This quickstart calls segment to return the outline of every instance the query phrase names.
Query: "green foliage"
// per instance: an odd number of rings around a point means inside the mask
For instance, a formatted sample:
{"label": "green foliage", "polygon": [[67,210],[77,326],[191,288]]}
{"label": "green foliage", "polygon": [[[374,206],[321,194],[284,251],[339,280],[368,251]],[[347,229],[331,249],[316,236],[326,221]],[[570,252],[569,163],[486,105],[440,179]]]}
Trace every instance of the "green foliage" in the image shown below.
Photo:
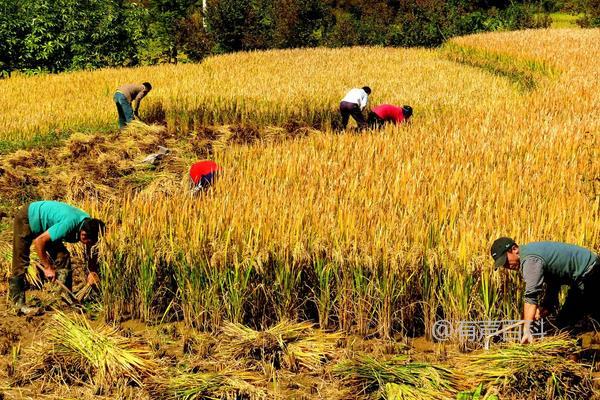
{"label": "green foliage", "polygon": [[23,12],[22,3],[9,0],[0,0],[0,77],[5,75],[9,77],[13,70],[18,69],[17,60],[20,59],[23,46],[23,40],[26,30],[27,21]]}
{"label": "green foliage", "polygon": [[179,28],[176,34],[177,36],[177,42],[181,49],[188,57],[192,61],[199,61],[211,53],[211,51],[214,45],[214,40],[211,35],[204,26],[204,17],[200,11],[195,11],[187,16],[187,17],[179,21]]}
{"label": "green foliage", "polygon": [[377,359],[369,355],[362,355],[354,359],[341,361],[333,369],[333,374],[343,380],[347,386],[353,388],[355,392],[367,394],[372,398],[399,399],[448,399],[454,391],[454,383],[453,370],[437,365],[419,362],[411,362],[408,356],[396,356],[385,359]]}
{"label": "green foliage", "polygon": [[[181,60],[199,61],[207,55],[244,50],[324,46],[336,47],[358,45],[415,46],[437,46],[454,36],[491,30],[505,30],[548,26],[551,20],[539,10],[558,8],[558,1],[551,4],[549,0],[536,9],[527,3],[501,0],[456,0],[444,2],[432,0],[411,0],[396,3],[383,0],[358,0],[344,1],[322,0],[208,0],[206,11],[201,0],[148,0],[139,3],[133,0],[0,0],[0,76],[7,76],[16,70],[32,73],[168,62],[176,63]],[[578,0],[586,4],[579,7],[588,10],[580,23],[587,26],[598,25],[597,0]]]}
{"label": "green foliage", "polygon": [[456,400],[499,400],[499,397],[495,394],[485,393],[483,383],[481,383],[473,390],[469,391],[465,391],[458,393]]}
{"label": "green foliage", "polygon": [[178,60],[181,37],[179,34],[180,26],[186,17],[201,6],[198,0],[149,0],[147,9],[149,14],[146,44],[142,52],[144,61],[152,64],[164,61],[176,63]]}
{"label": "green foliage", "polygon": [[582,14],[578,15],[574,15],[560,12],[550,13],[549,15],[551,22],[551,28],[578,28],[578,22],[582,17],[586,16]]}
{"label": "green foliage", "polygon": [[580,26],[588,28],[593,27],[600,27],[600,0],[585,0],[582,8],[584,12],[584,17],[577,21]]}
{"label": "green foliage", "polygon": [[443,49],[446,56],[453,61],[481,68],[496,74],[504,76],[511,80],[519,86],[519,88],[525,91],[532,90],[536,87],[540,79],[555,77],[558,73],[554,68],[543,61],[528,59],[518,59],[499,53],[495,53],[467,46],[461,46],[450,42],[444,45]]}
{"label": "green foliage", "polygon": [[140,38],[137,34],[144,11],[142,7],[119,0],[88,0],[84,1],[72,0],[24,0],[17,2],[10,0],[0,0],[0,8],[3,10],[0,23],[0,40],[6,47],[0,54],[0,67],[5,75],[14,70],[37,72],[45,71],[56,72],[69,70],[119,65],[137,65],[137,42]]}
{"label": "green foliage", "polygon": [[207,25],[215,40],[215,53],[255,49],[265,49],[271,47],[273,19],[272,12],[272,1],[262,0],[254,0],[249,2],[245,0],[209,0],[206,18]]}
{"label": "green foliage", "polygon": [[320,44],[323,34],[332,22],[333,16],[330,11],[321,0],[273,0],[273,42],[276,48],[311,47],[316,46]]}

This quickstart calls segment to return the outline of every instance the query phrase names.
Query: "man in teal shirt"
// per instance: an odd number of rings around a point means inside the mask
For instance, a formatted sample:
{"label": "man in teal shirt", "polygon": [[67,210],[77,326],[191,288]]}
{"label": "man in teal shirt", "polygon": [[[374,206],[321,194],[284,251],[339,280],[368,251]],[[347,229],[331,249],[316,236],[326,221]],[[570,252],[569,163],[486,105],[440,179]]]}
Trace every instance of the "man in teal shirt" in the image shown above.
{"label": "man in teal shirt", "polygon": [[[557,322],[560,327],[572,326],[586,314],[590,314],[594,318],[600,321],[600,261],[598,255],[587,249],[574,245],[556,242],[534,242],[519,246],[510,238],[502,237],[493,242],[491,249],[491,254],[497,268],[502,266],[511,270],[520,270],[526,284],[524,299],[524,313],[523,317],[526,322],[522,343],[532,342],[532,336],[530,330],[531,321],[539,319],[558,308],[558,294],[561,286],[566,285],[570,286],[566,301],[558,313]],[[540,301],[541,293],[545,295]]]}
{"label": "man in teal shirt", "polygon": [[30,261],[30,248],[33,244],[43,268],[44,274],[49,280],[59,279],[70,290],[72,285],[72,275],[70,254],[62,242],[76,243],[81,241],[85,246],[85,253],[89,268],[88,283],[93,285],[98,283],[96,252],[92,252],[92,247],[97,243],[99,235],[104,232],[105,226],[102,221],[92,218],[82,210],[61,202],[53,201],[39,201],[28,204],[19,210],[14,219],[12,274],[9,280],[9,296],[17,312],[27,314],[34,311],[25,304],[25,273]]}

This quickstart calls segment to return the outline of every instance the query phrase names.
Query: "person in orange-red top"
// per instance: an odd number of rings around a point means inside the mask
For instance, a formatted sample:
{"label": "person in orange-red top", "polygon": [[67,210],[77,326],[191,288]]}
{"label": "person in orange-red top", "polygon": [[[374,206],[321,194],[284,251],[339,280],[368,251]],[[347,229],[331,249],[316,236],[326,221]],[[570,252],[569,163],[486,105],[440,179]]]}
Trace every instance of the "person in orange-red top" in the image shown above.
{"label": "person in orange-red top", "polygon": [[213,161],[208,160],[204,160],[193,163],[191,167],[189,172],[191,181],[193,186],[192,191],[193,194],[206,189],[211,186],[219,172],[223,170],[218,164]]}
{"label": "person in orange-red top", "polygon": [[369,114],[368,119],[368,123],[369,127],[377,129],[384,125],[387,122],[398,124],[409,120],[413,112],[412,107],[407,105],[400,107],[388,104],[383,104],[373,108]]}

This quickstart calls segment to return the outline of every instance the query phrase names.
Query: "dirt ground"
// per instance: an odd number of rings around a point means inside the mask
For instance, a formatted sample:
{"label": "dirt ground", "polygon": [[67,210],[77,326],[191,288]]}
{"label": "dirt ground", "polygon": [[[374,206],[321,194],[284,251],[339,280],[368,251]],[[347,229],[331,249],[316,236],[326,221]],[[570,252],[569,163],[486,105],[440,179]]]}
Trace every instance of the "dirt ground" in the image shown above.
{"label": "dirt ground", "polygon": [[[48,284],[41,290],[28,291],[30,302],[41,305],[46,309],[43,315],[29,317],[15,316],[9,309],[5,301],[0,302],[0,399],[149,399],[166,398],[132,384],[117,384],[108,391],[104,390],[89,382],[61,382],[54,379],[41,379],[23,382],[21,369],[30,348],[44,339],[45,328],[51,321],[57,309],[68,313],[79,312],[60,300],[60,296],[52,291],[52,286]],[[120,324],[118,328],[121,335],[144,342],[161,365],[168,368],[185,366],[205,370],[207,365],[214,365],[214,360],[219,356],[214,352],[220,338],[197,332],[179,323],[172,323],[155,326],[149,326],[137,320],[130,320]],[[424,338],[402,339],[395,341],[387,341],[376,339],[365,340],[359,337],[344,336],[336,345],[335,354],[329,363],[362,353],[378,357],[403,354],[415,361],[452,365],[453,357],[457,355],[457,346],[432,343]],[[347,399],[356,398],[342,383],[331,375],[331,370],[327,365],[315,371],[287,369],[273,370],[273,364],[263,363],[264,374],[275,377],[269,396],[263,398],[292,399]],[[588,349],[584,354],[585,362],[593,361],[600,350],[600,336],[589,333],[581,337],[584,347]],[[100,323],[99,310],[91,306],[85,309],[93,326]],[[6,284],[2,283],[0,287],[0,297],[6,298]],[[599,390],[600,370],[593,373]],[[508,398],[521,398],[517,395]]]}

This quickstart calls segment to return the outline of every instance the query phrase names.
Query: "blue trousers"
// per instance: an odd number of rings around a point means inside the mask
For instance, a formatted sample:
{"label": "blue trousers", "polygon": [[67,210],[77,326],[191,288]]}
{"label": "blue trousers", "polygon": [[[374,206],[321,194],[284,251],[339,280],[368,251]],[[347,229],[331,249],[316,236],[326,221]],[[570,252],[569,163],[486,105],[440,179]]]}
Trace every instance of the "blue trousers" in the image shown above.
{"label": "blue trousers", "polygon": [[134,119],[134,113],[131,104],[127,99],[123,93],[117,92],[113,98],[115,102],[117,108],[119,119],[118,124],[119,122],[119,128],[122,129],[130,122]]}

